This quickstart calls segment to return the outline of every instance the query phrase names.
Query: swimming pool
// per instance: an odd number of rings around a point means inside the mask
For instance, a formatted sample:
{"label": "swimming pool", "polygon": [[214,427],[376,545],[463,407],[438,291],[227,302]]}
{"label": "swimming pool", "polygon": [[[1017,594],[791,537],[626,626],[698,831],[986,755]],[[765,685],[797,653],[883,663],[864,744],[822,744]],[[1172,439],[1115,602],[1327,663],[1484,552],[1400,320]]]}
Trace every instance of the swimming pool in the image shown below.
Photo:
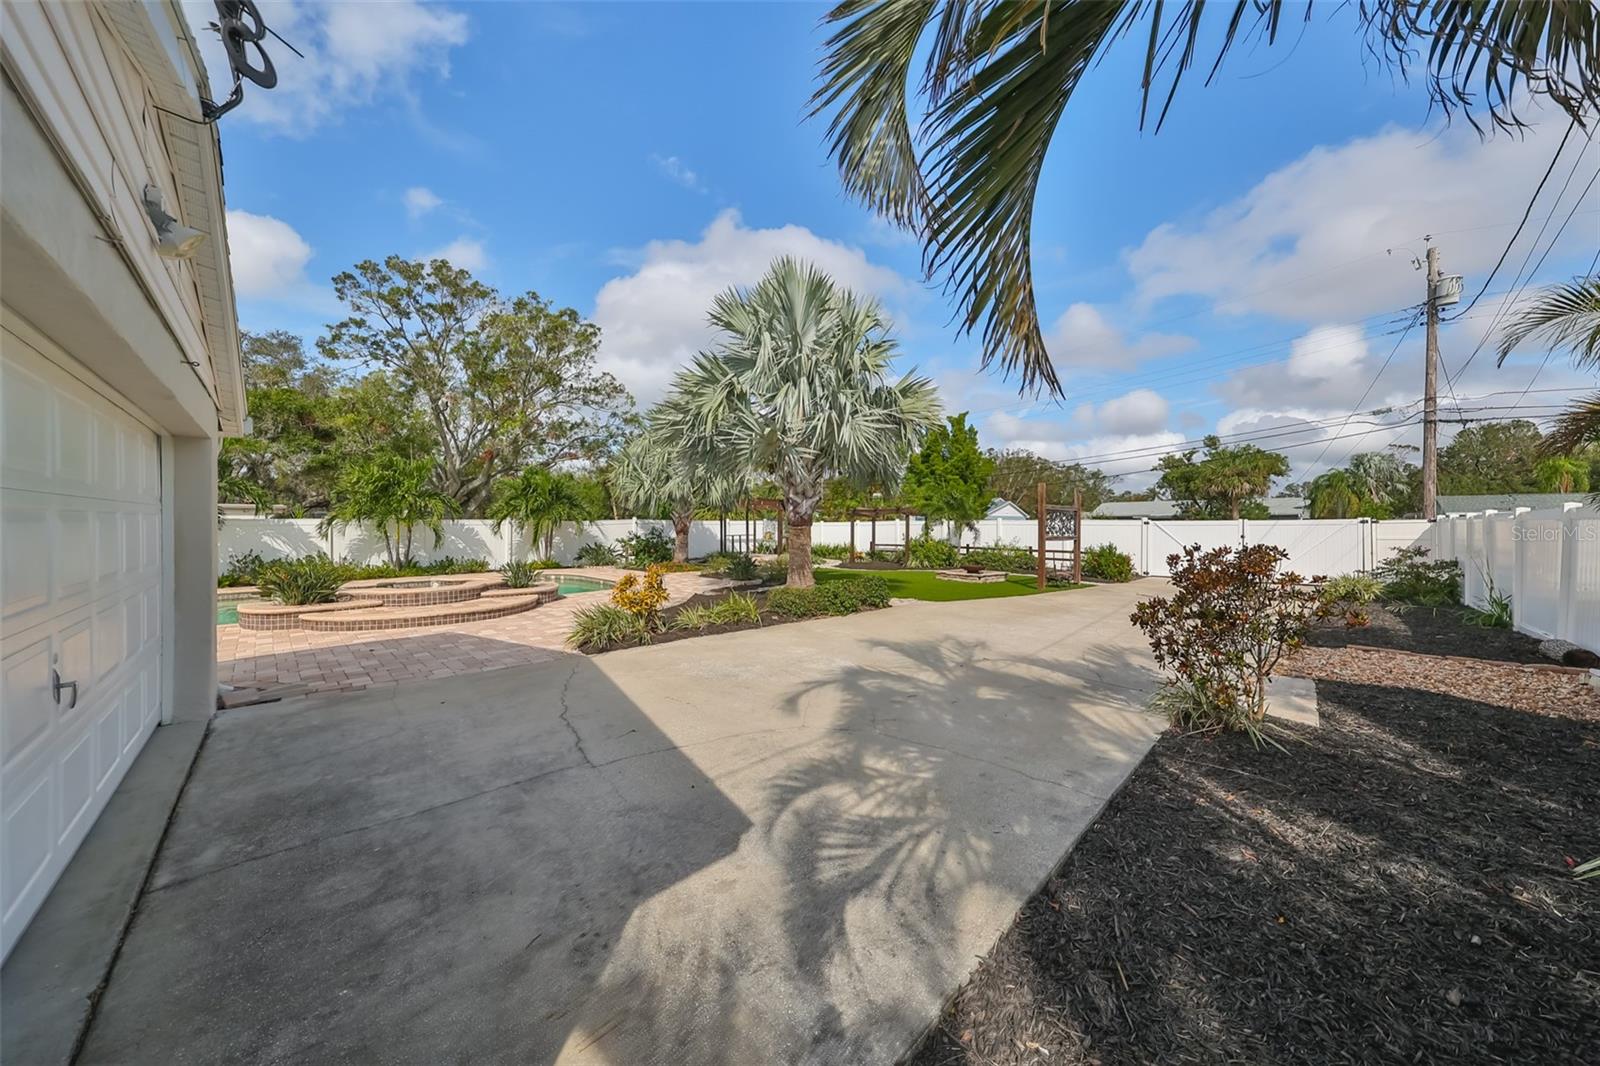
{"label": "swimming pool", "polygon": [[554,582],[556,584],[558,596],[565,596],[580,593],[604,590],[613,587],[614,583],[607,580],[576,575],[555,575]]}
{"label": "swimming pool", "polygon": [[238,604],[243,603],[255,603],[262,602],[261,598],[250,597],[226,601],[219,601],[217,605],[217,625],[232,624],[238,624]]}

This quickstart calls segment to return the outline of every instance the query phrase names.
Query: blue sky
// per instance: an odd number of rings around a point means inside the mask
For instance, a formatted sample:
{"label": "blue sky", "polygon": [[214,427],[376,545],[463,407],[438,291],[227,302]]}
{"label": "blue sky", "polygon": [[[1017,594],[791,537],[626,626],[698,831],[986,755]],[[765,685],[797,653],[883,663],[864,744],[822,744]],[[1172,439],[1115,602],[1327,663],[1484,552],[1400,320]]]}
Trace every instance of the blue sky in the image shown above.
{"label": "blue sky", "polygon": [[[1074,97],[1047,163],[1034,229],[1036,290],[1067,398],[1044,403],[977,369],[979,345],[950,326],[954,304],[920,278],[918,248],[842,195],[825,147],[825,124],[805,119],[826,8],[799,3],[262,3],[265,19],[309,58],[271,46],[281,79],[277,90],[248,89],[243,105],[222,120],[231,245],[243,327],[291,329],[311,340],[341,312],[327,279],[362,258],[443,253],[510,294],[530,289],[590,316],[606,331],[602,359],[646,403],[658,397],[673,369],[708,339],[702,312],[714,292],[754,280],[776,254],[802,254],[880,298],[893,315],[907,358],[940,380],[950,410],[973,410],[985,443],[1086,460],[1143,485],[1157,452],[1207,432],[1282,434],[1259,442],[1289,452],[1298,479],[1362,450],[1415,440],[1415,428],[1384,429],[1359,412],[1420,397],[1422,329],[1399,332],[1424,285],[1411,263],[1434,233],[1447,271],[1466,273],[1469,297],[1502,252],[1567,123],[1544,114],[1528,136],[1489,138],[1429,114],[1424,94],[1365,57],[1347,11],[1289,25],[1277,46],[1241,50],[1211,86],[1193,74],[1159,135],[1138,129],[1138,43],[1115,50]],[[1534,350],[1497,369],[1488,349],[1466,361],[1509,298],[1526,251],[1534,284],[1582,273],[1600,245],[1600,193],[1580,201],[1600,160],[1576,134],[1489,295],[1441,336],[1452,392],[1475,418],[1519,410],[1542,417],[1588,380]],[[198,31],[215,78],[222,65],[209,34]],[[193,22],[211,17],[210,3],[189,3]]]}

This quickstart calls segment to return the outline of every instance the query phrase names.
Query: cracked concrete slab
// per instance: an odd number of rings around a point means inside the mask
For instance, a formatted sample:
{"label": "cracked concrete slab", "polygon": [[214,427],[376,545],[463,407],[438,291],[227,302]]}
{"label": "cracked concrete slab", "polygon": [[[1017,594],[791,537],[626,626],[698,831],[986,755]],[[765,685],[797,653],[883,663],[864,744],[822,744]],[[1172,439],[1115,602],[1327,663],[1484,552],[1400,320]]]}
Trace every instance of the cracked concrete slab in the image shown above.
{"label": "cracked concrete slab", "polygon": [[491,1061],[628,1064],[891,1063],[901,1054],[1145,753],[1161,726],[1141,708],[1158,681],[1128,617],[1138,585],[971,603],[927,604],[398,687],[231,712],[216,721],[90,1032],[80,1062]]}

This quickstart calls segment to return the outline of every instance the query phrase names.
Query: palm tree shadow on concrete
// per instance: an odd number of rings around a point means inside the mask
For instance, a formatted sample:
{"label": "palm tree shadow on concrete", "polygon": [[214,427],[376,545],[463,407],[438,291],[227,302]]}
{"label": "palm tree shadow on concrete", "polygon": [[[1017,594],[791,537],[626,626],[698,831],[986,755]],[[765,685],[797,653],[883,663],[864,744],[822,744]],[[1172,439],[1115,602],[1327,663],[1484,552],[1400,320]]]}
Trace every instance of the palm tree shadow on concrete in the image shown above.
{"label": "palm tree shadow on concrete", "polygon": [[782,710],[795,721],[832,712],[777,772],[753,783],[745,807],[754,824],[736,851],[637,908],[609,966],[597,1002],[629,1004],[626,1019],[586,1018],[583,1033],[603,1032],[573,1060],[611,1063],[890,1062],[904,1052],[1087,823],[1149,744],[1155,730],[1142,706],[1157,681],[1146,660],[1095,644],[1074,662],[1048,657],[984,658],[967,640],[866,640],[857,661],[791,694]]}

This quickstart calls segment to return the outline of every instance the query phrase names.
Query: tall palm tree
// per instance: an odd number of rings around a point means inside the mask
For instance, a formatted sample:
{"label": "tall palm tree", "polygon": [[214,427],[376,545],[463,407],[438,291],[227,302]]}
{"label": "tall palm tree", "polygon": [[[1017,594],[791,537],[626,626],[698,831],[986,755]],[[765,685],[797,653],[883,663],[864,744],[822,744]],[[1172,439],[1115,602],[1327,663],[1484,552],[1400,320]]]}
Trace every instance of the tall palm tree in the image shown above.
{"label": "tall palm tree", "polygon": [[[1572,357],[1576,367],[1600,370],[1600,275],[1590,275],[1570,283],[1554,285],[1542,290],[1536,298],[1516,312],[1501,335],[1498,364],[1502,364],[1512,351],[1531,339],[1553,352],[1566,350]],[[1551,432],[1541,441],[1540,452],[1546,455],[1569,455],[1591,443],[1600,442],[1600,392],[1574,402],[1557,418]]]}
{"label": "tall palm tree", "polygon": [[661,424],[659,409],[646,416],[647,429],[624,446],[610,472],[613,491],[628,506],[652,514],[666,509],[674,527],[674,562],[687,562],[691,524],[697,507],[730,507],[739,496],[747,478],[713,468],[686,444],[684,436]]}
{"label": "tall palm tree", "polygon": [[812,585],[810,527],[829,478],[882,485],[887,493],[898,484],[908,455],[943,414],[933,382],[910,371],[894,382],[889,375],[898,347],[877,304],[839,286],[814,266],[780,258],[753,289],[730,289],[715,298],[708,318],[722,334],[717,345],[679,373],[668,396],[659,407],[658,425],[678,438],[713,471],[730,478],[772,477],[784,497],[790,585]]}
{"label": "tall palm tree", "polygon": [[389,564],[397,568],[411,562],[415,530],[419,525],[433,533],[435,548],[443,541],[443,520],[458,513],[458,504],[434,485],[434,461],[426,458],[411,460],[393,454],[381,454],[353,464],[341,478],[334,491],[329,512],[319,525],[322,531],[369,523],[381,531]]}
{"label": "tall palm tree", "polygon": [[530,543],[541,546],[543,559],[552,557],[554,531],[563,522],[582,523],[590,516],[575,477],[531,465],[515,477],[503,479],[495,486],[487,513],[497,535],[508,521],[517,535],[528,535]]}
{"label": "tall palm tree", "polygon": [[[827,43],[813,107],[831,114],[832,149],[846,189],[887,218],[918,233],[924,245],[925,267],[959,292],[964,330],[983,327],[983,364],[1020,371],[1023,386],[1061,392],[1038,322],[1031,275],[1030,228],[1042,168],[1058,123],[1086,73],[1120,40],[1144,45],[1141,124],[1154,101],[1158,129],[1184,74],[1199,58],[1213,75],[1238,43],[1275,42],[1285,13],[1310,18],[1311,5],[1274,0],[1164,3],[1118,0],[843,0],[826,17],[836,28]],[[1519,125],[1515,104],[1532,95],[1547,96],[1577,121],[1600,97],[1600,16],[1592,3],[1550,3],[1543,0],[1365,0],[1353,9],[1369,53],[1404,74],[1420,62],[1431,100],[1448,113],[1480,102],[1496,125]],[[911,65],[925,54],[922,76],[913,79]],[[1214,57],[1197,54],[1213,41]]]}

